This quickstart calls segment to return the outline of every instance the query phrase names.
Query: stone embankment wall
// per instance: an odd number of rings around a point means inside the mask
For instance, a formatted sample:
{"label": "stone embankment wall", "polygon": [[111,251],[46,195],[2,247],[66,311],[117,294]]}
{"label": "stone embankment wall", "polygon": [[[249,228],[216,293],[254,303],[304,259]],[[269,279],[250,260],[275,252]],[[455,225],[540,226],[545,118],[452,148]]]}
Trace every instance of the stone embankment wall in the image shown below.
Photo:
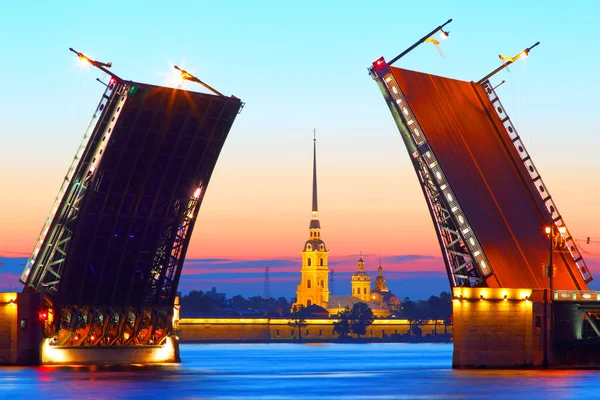
{"label": "stone embankment wall", "polygon": [[17,293],[0,293],[0,365],[8,365],[16,363],[17,355],[17,302],[16,304]]}
{"label": "stone embankment wall", "polygon": [[[288,325],[289,319],[285,318],[181,318],[179,322],[180,336],[183,341],[262,341],[293,340],[299,337],[298,329]],[[366,338],[385,338],[394,335],[402,335],[408,333],[411,325],[408,320],[390,319],[376,319],[372,325],[367,328]],[[302,338],[314,340],[330,340],[338,337],[333,331],[333,325],[335,319],[324,318],[322,319],[307,319],[308,326],[302,329]],[[426,321],[419,325],[424,336],[428,334],[444,334],[444,321]],[[452,335],[452,326],[446,326],[446,332]]]}
{"label": "stone embankment wall", "polygon": [[37,293],[2,292],[0,295],[0,365],[19,365],[38,364],[42,329],[38,314],[41,303],[41,295]]}

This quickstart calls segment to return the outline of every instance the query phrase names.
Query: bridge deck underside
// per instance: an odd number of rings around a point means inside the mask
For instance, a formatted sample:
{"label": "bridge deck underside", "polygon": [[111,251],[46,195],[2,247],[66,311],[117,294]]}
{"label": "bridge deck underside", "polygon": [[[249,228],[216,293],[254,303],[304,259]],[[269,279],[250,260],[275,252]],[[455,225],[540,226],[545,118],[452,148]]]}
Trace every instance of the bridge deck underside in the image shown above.
{"label": "bridge deck underside", "polygon": [[[400,86],[447,178],[495,273],[486,283],[492,287],[513,287],[544,288],[549,286],[549,279],[544,277],[542,265],[547,263],[549,258],[548,241],[544,234],[544,228],[549,224],[550,216],[534,189],[532,183],[524,178],[526,171],[499,118],[481,86],[471,82],[460,81],[397,68],[391,68],[393,75]],[[555,254],[554,263],[556,267],[555,289],[583,289],[587,287],[569,254]]]}
{"label": "bridge deck underside", "polygon": [[[62,304],[150,306],[168,305],[172,303],[185,253],[185,249],[176,260],[170,261],[171,248],[176,244],[176,237],[183,228],[178,227],[185,218],[193,218],[190,214],[198,210],[185,211],[190,199],[200,182],[204,191],[208,183],[219,154],[242,102],[237,99],[135,83],[137,91],[121,104],[123,109],[97,170],[92,189],[82,202],[80,216],[70,229],[74,232],[58,297]],[[161,286],[165,280],[165,272],[154,272],[153,268],[165,269],[168,262],[177,263],[167,298],[149,297],[150,280],[155,278]],[[183,240],[189,241],[190,232]]]}

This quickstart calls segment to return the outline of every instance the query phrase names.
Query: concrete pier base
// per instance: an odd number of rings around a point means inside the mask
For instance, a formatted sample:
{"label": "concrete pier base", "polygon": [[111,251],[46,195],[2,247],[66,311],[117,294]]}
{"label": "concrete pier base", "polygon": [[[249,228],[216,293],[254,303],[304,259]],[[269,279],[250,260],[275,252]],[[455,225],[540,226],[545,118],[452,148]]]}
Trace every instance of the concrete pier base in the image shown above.
{"label": "concrete pier base", "polygon": [[154,346],[90,347],[81,346],[73,347],[50,346],[50,340],[43,337],[43,322],[40,317],[43,307],[43,299],[39,293],[1,292],[0,297],[0,365],[111,365],[171,363],[180,362],[178,337],[169,336],[163,344]]}
{"label": "concrete pier base", "polygon": [[543,292],[535,292],[529,289],[454,288],[453,293],[453,315],[454,343],[453,368],[533,368],[542,366],[543,333],[541,324],[542,318],[538,321],[540,325],[536,327],[536,316],[542,316],[544,310],[539,310],[539,306],[543,304]]}
{"label": "concrete pier base", "polygon": [[38,311],[41,306],[42,299],[40,294],[36,293],[2,292],[0,295],[0,365],[34,365],[39,364],[39,347],[42,336],[42,325],[39,320]]}
{"label": "concrete pier base", "polygon": [[116,365],[149,364],[175,363],[180,362],[178,341],[174,336],[167,337],[164,345],[149,346],[107,347],[72,347],[50,346],[50,339],[44,339],[41,346],[41,365]]}
{"label": "concrete pier base", "polygon": [[517,289],[453,288],[453,321],[454,339],[453,368],[468,369],[479,368],[502,369],[575,369],[579,368],[592,369],[600,368],[600,336],[582,338],[582,311],[589,309],[600,309],[600,303],[587,300],[583,302],[574,301],[570,303],[555,302],[553,308],[549,302],[548,290]]}

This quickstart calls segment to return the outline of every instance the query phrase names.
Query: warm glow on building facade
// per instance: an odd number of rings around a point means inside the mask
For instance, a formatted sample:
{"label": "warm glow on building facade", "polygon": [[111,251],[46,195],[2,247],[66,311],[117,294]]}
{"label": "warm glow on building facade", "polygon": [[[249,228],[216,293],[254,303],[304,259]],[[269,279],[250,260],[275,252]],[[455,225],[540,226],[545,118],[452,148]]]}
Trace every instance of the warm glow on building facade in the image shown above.
{"label": "warm glow on building facade", "polygon": [[364,262],[361,256],[358,262],[358,271],[352,275],[351,281],[352,287],[352,296],[356,297],[365,302],[371,301],[371,280],[370,276],[364,270]]}

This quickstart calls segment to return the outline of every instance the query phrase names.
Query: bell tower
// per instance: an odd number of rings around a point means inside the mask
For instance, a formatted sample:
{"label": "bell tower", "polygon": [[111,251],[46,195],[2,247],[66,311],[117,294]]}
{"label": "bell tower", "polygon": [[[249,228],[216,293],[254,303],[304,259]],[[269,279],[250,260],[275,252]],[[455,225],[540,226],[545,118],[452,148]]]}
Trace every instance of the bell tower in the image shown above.
{"label": "bell tower", "polygon": [[360,299],[361,301],[368,302],[371,300],[371,280],[370,276],[364,270],[364,262],[361,256],[358,262],[358,271],[352,275],[351,281],[352,285],[352,296]]}
{"label": "bell tower", "polygon": [[329,285],[328,251],[325,244],[321,238],[321,228],[318,216],[317,183],[316,142],[316,130],[313,130],[313,174],[312,197],[312,215],[309,227],[309,236],[302,251],[301,281],[297,288],[297,300],[295,305],[302,305],[306,307],[315,304],[326,309],[329,298]]}

